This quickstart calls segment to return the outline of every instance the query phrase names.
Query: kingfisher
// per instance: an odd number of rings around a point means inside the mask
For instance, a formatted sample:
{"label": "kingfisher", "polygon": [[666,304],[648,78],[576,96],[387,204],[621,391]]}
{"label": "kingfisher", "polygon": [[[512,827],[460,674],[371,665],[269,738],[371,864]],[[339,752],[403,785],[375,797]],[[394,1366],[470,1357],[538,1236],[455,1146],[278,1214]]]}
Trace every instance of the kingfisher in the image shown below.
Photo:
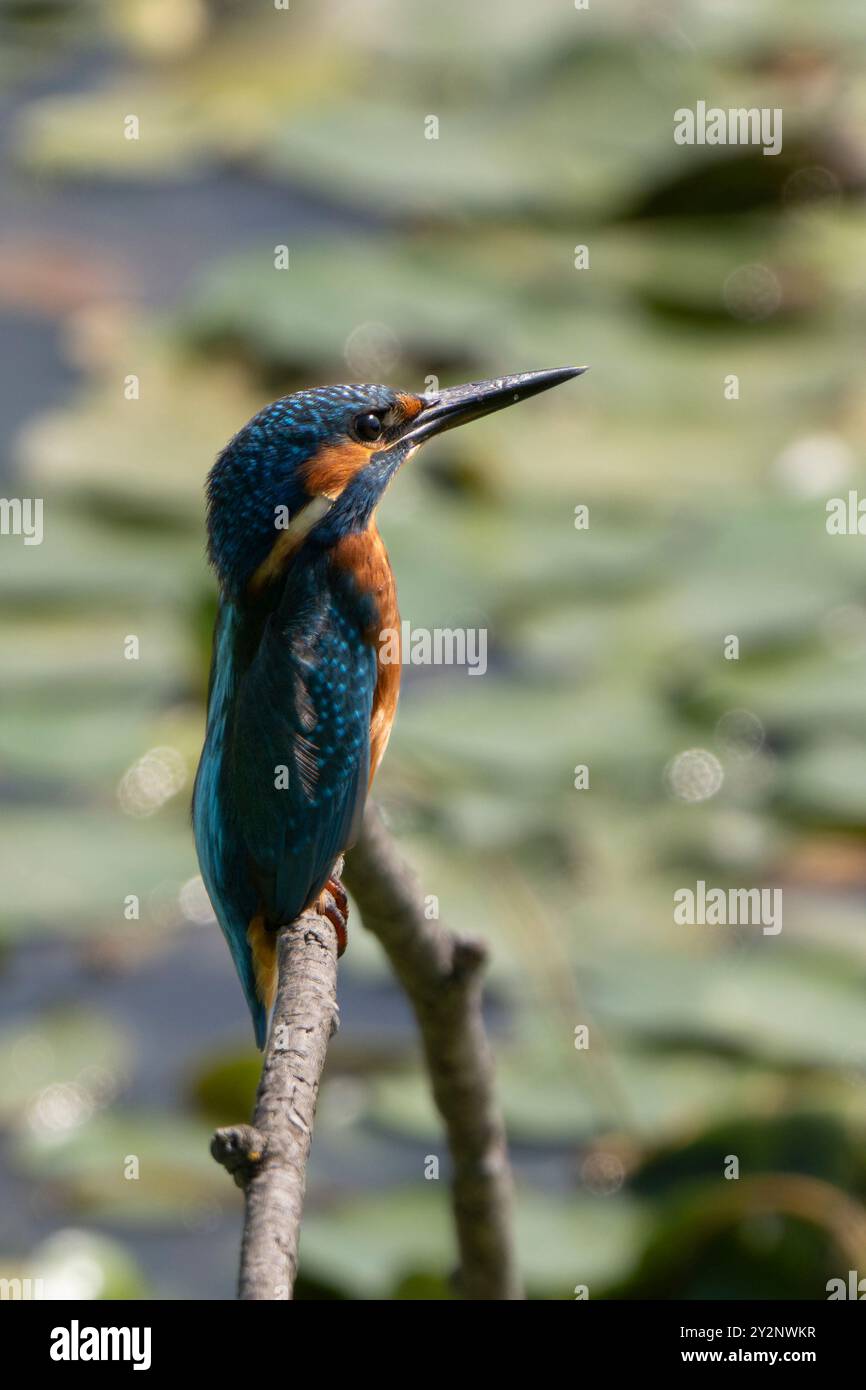
{"label": "kingfisher", "polygon": [[395,474],[425,440],[570,380],[586,369],[569,367],[518,374],[420,394],[381,385],[352,384],[311,388],[283,397],[257,413],[221,451],[207,480],[208,554],[219,583],[219,600],[213,640],[205,739],[193,792],[193,827],[203,879],[235,964],[253,1020],[256,1043],[262,1049],[276,989],[276,931],[313,905],[335,925],[339,954],[345,950],[348,907],[338,870],[344,853],[356,838],[370,785],[386,750],[398,702],[401,662],[394,654],[400,631],[394,575],[376,523],[377,506]]}

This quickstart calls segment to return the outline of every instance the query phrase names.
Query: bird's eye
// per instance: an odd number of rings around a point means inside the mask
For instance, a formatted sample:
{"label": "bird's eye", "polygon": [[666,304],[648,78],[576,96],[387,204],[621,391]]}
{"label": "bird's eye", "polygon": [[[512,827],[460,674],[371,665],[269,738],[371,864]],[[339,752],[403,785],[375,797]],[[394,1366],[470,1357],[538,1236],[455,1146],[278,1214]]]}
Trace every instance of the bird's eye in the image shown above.
{"label": "bird's eye", "polygon": [[381,418],[374,413],[367,413],[357,417],[355,421],[355,431],[360,439],[368,441],[376,440],[383,433],[383,424]]}

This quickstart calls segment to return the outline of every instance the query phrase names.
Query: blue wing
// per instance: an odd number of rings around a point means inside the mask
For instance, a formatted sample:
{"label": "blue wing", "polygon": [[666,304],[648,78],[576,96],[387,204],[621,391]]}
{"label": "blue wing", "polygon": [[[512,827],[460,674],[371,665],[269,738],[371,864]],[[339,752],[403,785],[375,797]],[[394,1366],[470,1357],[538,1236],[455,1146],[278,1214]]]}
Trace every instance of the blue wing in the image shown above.
{"label": "blue wing", "polygon": [[206,738],[197,773],[193,796],[193,825],[197,852],[203,879],[220,926],[227,940],[253,1019],[257,1045],[263,1047],[266,1029],[266,1014],[257,992],[252,956],[247,937],[247,928],[255,907],[248,916],[249,905],[243,902],[243,878],[237,873],[236,852],[220,791],[231,709],[236,690],[235,645],[242,617],[233,604],[222,601],[215,625],[209,692]]}
{"label": "blue wing", "polygon": [[363,808],[369,779],[369,728],[376,673],[375,652],[363,638],[370,614],[350,583],[334,583],[324,560],[290,575],[277,605],[265,611],[242,610],[224,601],[217,620],[206,741],[194,797],[194,826],[203,877],[234,958],[253,1017],[258,1045],[262,1047],[267,1019],[257,989],[247,932],[251,919],[261,912],[272,927],[293,920],[321,891],[339,854],[353,842]]}

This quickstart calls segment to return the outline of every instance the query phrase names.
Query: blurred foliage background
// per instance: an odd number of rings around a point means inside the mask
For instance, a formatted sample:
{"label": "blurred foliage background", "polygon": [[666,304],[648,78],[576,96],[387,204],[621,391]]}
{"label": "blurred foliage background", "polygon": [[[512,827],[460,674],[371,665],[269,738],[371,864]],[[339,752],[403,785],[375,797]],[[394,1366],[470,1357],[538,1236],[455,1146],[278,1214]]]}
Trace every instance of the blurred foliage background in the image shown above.
{"label": "blurred foliage background", "polygon": [[[240,1198],[207,1154],[212,1126],[248,1117],[258,1069],[243,1001],[197,874],[187,810],[200,739],[215,587],[203,559],[202,480],[218,447],[267,399],[317,381],[387,380],[410,388],[569,362],[592,364],[582,381],[429,446],[394,485],[380,519],[412,626],[487,626],[492,664],[482,680],[452,669],[410,668],[378,797],[450,925],[489,936],[494,954],[488,1006],[518,1181],[520,1255],[533,1298],[607,1297],[824,1297],[825,1280],[865,1267],[866,985],[866,583],[861,538],[827,536],[825,501],[866,483],[864,382],[866,102],[862,9],[857,0],[612,0],[578,12],[568,0],[243,4],[236,0],[22,0],[0,6],[3,209],[0,237],[0,401],[5,495],[44,498],[44,544],[2,538],[0,1100],[0,1273],[42,1276],[73,1297],[226,1298],[234,1290]],[[342,1028],[329,1058],[311,1166],[299,1296],[323,1298],[448,1298],[454,1255],[444,1182],[423,1181],[424,1156],[443,1152],[407,1010],[357,915],[341,977]],[[784,889],[784,930],[673,925],[672,893],[696,883]],[[673,111],[696,103],[784,109],[784,150],[674,145]],[[589,765],[590,789],[574,790],[575,765]],[[274,270],[276,245],[290,247],[289,271]],[[728,634],[740,637],[740,660],[723,659]],[[739,1181],[724,1180],[727,1155],[740,1159]]]}

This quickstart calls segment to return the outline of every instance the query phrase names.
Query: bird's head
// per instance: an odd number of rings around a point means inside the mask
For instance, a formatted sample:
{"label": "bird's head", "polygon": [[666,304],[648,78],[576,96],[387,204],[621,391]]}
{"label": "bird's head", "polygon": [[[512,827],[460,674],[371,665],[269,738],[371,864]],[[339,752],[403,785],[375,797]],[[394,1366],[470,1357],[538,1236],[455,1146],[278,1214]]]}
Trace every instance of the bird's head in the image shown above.
{"label": "bird's head", "polygon": [[264,408],[226,445],[207,478],[209,553],[225,592],[234,598],[266,586],[281,570],[287,556],[301,545],[330,546],[349,532],[365,530],[392,476],[421,443],[437,434],[532,396],[579,374],[586,369],[570,367],[497,378],[420,395],[381,385],[348,385],[313,388],[283,398]]}

